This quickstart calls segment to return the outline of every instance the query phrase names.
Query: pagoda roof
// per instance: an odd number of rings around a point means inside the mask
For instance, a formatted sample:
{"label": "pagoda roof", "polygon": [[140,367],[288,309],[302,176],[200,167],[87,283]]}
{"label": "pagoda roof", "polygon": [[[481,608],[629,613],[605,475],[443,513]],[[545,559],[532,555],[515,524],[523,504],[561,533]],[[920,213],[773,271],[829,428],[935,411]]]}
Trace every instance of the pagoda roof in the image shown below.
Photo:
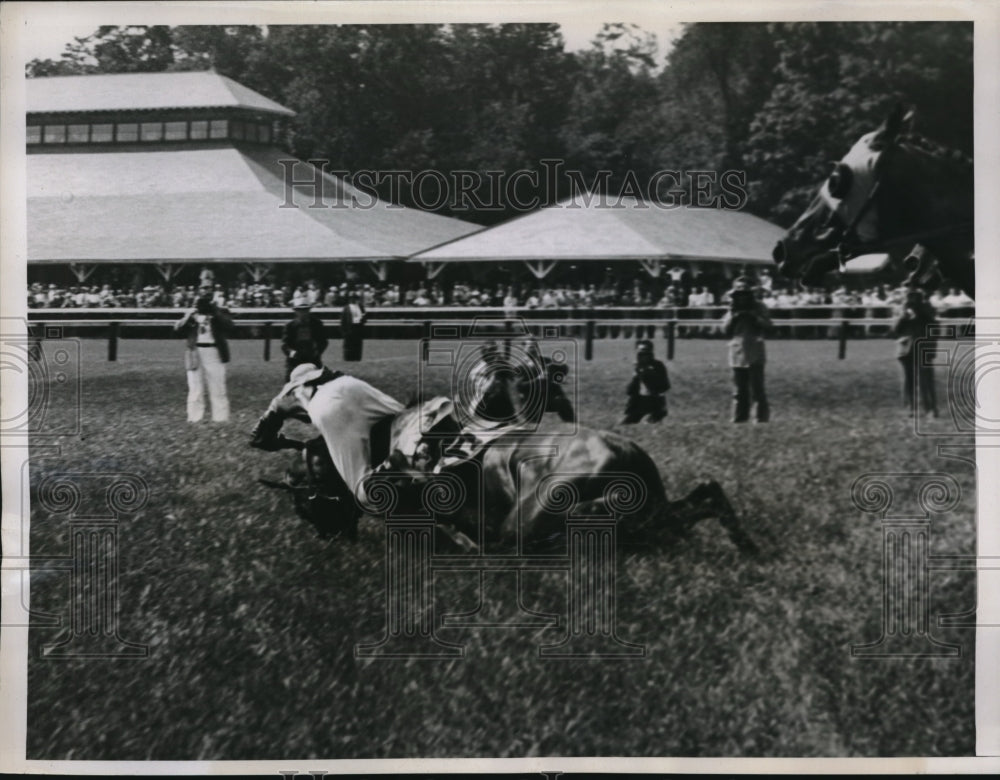
{"label": "pagoda roof", "polygon": [[214,71],[172,72],[109,74],[45,77],[28,79],[26,85],[27,113],[83,113],[92,112],[197,108],[237,108],[284,116],[294,116],[295,112],[258,93]]}
{"label": "pagoda roof", "polygon": [[[29,263],[116,262],[267,262],[377,260],[398,259],[477,230],[479,225],[379,201],[324,172],[323,208],[311,208],[315,198],[310,188],[296,188],[289,208],[281,161],[291,157],[271,147],[218,146],[209,148],[154,148],[130,151],[82,150],[74,153],[32,154],[27,156],[28,256]],[[338,202],[348,202],[354,194],[363,207],[331,207]],[[296,180],[311,178],[300,161],[294,170]]]}
{"label": "pagoda roof", "polygon": [[769,222],[745,212],[717,208],[671,207],[640,201],[631,197],[616,198],[587,193],[579,193],[556,204],[427,250],[411,258],[416,261],[453,262],[486,262],[530,260],[586,261],[670,260],[735,262],[756,265],[772,264],[771,249],[785,231]]}

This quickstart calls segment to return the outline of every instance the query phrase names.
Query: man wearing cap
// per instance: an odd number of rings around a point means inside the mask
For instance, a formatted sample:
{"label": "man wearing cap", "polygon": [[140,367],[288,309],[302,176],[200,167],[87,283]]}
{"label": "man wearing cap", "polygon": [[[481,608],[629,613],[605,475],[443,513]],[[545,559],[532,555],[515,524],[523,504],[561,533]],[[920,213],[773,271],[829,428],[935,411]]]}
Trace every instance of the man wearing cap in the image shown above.
{"label": "man wearing cap", "polygon": [[660,422],[667,414],[666,393],[671,387],[665,364],[654,357],[653,345],[651,341],[643,339],[637,342],[635,372],[626,389],[628,399],[622,424],[632,424],[637,423],[647,416],[650,422]]}
{"label": "man wearing cap", "polygon": [[404,408],[398,401],[367,383],[352,376],[314,364],[296,365],[288,382],[274,398],[252,431],[250,445],[270,452],[287,448],[302,449],[306,443],[284,437],[280,432],[285,420],[289,418],[311,423],[319,430],[326,444],[332,461],[351,494],[361,501],[365,501],[364,478],[371,470],[371,453],[370,440],[371,428],[386,417],[400,413]]}
{"label": "man wearing cap", "polygon": [[292,371],[296,366],[307,363],[320,364],[323,351],[327,348],[328,341],[325,335],[323,321],[310,311],[312,304],[303,294],[293,298],[292,305],[295,317],[284,326],[282,338],[281,348],[286,357],[286,382],[290,379]]}
{"label": "man wearing cap", "polygon": [[759,424],[769,421],[769,407],[764,387],[765,345],[765,335],[772,325],[766,306],[756,299],[753,281],[749,277],[741,276],[735,280],[733,288],[729,293],[730,310],[724,315],[721,326],[725,335],[729,340],[729,364],[733,372],[734,390],[733,423],[743,423],[749,419],[751,398],[755,406],[755,419]]}
{"label": "man wearing cap", "polygon": [[355,362],[362,360],[363,344],[363,336],[364,324],[367,318],[364,306],[360,300],[360,296],[356,290],[351,290],[348,296],[348,302],[343,306],[341,318],[341,325],[343,344],[343,360],[349,362]]}
{"label": "man wearing cap", "polygon": [[228,312],[212,303],[210,290],[205,290],[197,300],[195,309],[187,313],[173,327],[187,338],[187,350],[185,362],[188,383],[187,416],[188,421],[194,423],[202,420],[205,411],[204,384],[208,387],[213,422],[226,422],[229,417],[229,405],[226,386],[226,365],[230,358],[226,335],[233,325]]}
{"label": "man wearing cap", "polygon": [[561,387],[567,377],[569,370],[568,366],[563,360],[557,361],[552,357],[543,355],[536,340],[529,336],[522,344],[517,367],[517,380],[516,385],[521,407],[519,411],[526,422],[539,423],[544,412],[556,412],[564,422],[575,422],[575,414],[571,403]]}

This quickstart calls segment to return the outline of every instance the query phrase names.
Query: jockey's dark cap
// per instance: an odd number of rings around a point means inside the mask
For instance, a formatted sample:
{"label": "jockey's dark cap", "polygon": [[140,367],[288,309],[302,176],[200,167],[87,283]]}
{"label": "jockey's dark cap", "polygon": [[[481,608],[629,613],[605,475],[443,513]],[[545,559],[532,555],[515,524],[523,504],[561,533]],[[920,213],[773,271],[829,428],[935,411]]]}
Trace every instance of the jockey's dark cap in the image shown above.
{"label": "jockey's dark cap", "polygon": [[649,339],[644,339],[637,342],[636,347],[637,353],[652,353],[654,348],[653,349],[653,344]]}

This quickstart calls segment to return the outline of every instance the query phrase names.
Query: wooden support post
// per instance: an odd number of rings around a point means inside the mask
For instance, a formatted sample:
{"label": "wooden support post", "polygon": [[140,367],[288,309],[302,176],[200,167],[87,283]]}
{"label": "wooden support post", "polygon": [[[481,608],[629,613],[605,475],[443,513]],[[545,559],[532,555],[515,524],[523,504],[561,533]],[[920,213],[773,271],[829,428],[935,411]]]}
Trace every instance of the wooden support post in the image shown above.
{"label": "wooden support post", "polygon": [[847,342],[849,330],[849,321],[845,319],[841,323],[839,331],[838,359],[842,360],[845,359],[846,355]]}
{"label": "wooden support post", "polygon": [[113,362],[117,361],[119,330],[120,326],[119,322],[111,322],[109,326],[108,351],[108,361]]}
{"label": "wooden support post", "polygon": [[590,362],[593,358],[593,345],[595,334],[595,320],[588,320],[586,324],[585,360]]}
{"label": "wooden support post", "polygon": [[675,353],[675,342],[676,320],[670,320],[667,324],[666,332],[667,340],[667,348],[666,355],[668,361],[672,361]]}
{"label": "wooden support post", "polygon": [[370,265],[376,276],[380,282],[384,282],[387,280],[388,270],[386,261],[382,260],[377,260],[373,261],[370,261]]}
{"label": "wooden support post", "polygon": [[421,356],[422,361],[426,363],[428,361],[429,353],[429,344],[432,332],[432,328],[430,320],[423,323],[423,334]]}
{"label": "wooden support post", "polygon": [[271,327],[272,323],[268,322],[265,322],[263,328],[263,336],[264,340],[263,355],[264,361],[270,361],[271,357]]}
{"label": "wooden support post", "polygon": [[553,269],[558,262],[554,260],[525,260],[524,263],[535,277],[538,280],[544,279]]}
{"label": "wooden support post", "polygon": [[82,284],[87,281],[87,280],[97,267],[93,264],[90,265],[82,263],[70,263],[69,265],[72,272],[77,279],[78,283]]}

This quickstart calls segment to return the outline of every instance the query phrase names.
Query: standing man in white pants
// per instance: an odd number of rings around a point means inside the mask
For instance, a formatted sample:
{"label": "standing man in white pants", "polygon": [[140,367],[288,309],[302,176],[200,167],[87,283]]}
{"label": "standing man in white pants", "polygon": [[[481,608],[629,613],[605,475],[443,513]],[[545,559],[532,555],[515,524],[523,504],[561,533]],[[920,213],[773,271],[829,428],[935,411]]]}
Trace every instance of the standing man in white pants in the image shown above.
{"label": "standing man in white pants", "polygon": [[226,310],[214,304],[209,294],[203,294],[196,300],[196,307],[175,324],[175,330],[185,334],[187,341],[187,350],[185,361],[188,384],[187,417],[189,422],[195,423],[203,420],[205,408],[204,388],[207,383],[213,422],[224,422],[229,420],[229,405],[226,386],[226,365],[230,357],[226,334],[231,328],[232,322]]}

